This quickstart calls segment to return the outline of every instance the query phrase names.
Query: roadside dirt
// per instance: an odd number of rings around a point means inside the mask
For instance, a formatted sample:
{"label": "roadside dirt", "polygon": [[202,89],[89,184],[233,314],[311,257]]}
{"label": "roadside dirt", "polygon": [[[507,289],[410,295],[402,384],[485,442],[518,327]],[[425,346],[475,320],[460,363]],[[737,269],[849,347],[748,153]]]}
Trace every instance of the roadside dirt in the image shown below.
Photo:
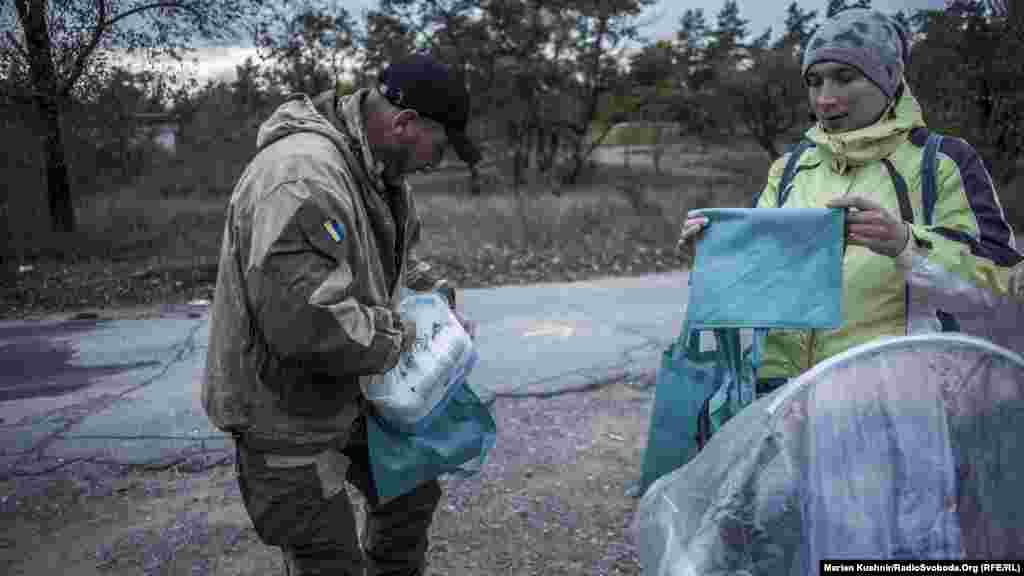
{"label": "roadside dirt", "polygon": [[[623,576],[641,573],[628,531],[636,501],[624,494],[639,473],[652,392],[650,378],[551,397],[499,398],[495,406],[500,438],[483,471],[476,478],[447,482],[446,495],[435,516],[429,552],[429,575],[590,575]],[[72,469],[47,478],[17,478],[0,484],[0,573],[15,575],[60,574],[71,576],[205,575],[244,576],[283,574],[280,552],[260,543],[243,508],[233,466],[222,465],[198,472],[175,470],[148,472]]]}

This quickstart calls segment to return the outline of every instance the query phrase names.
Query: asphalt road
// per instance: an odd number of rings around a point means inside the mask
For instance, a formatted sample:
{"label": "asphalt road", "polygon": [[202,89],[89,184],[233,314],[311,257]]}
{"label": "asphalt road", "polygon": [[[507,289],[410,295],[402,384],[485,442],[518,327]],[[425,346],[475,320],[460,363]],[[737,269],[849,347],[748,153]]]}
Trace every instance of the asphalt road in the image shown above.
{"label": "asphalt road", "polygon": [[[204,462],[228,453],[232,445],[225,435],[211,426],[200,403],[200,384],[208,337],[208,319],[206,306],[185,306],[165,309],[157,318],[125,320],[82,320],[59,322],[0,322],[0,478],[13,474],[42,474],[79,461],[118,464],[160,466],[170,462]],[[469,378],[503,396],[550,395],[624,379],[649,382],[663,350],[680,331],[686,298],[686,272],[634,278],[615,278],[573,283],[492,288],[460,292],[460,308],[480,325],[476,343],[481,358]]]}

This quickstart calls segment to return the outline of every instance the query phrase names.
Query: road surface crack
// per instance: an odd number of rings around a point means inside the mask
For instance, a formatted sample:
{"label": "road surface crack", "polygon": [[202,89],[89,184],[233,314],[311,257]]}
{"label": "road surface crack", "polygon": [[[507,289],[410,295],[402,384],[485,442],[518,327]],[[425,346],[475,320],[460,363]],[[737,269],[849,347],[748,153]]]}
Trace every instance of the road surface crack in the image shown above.
{"label": "road surface crack", "polygon": [[[184,361],[199,348],[196,342],[196,336],[205,323],[199,321],[190,330],[184,341],[172,349],[174,353],[158,372],[145,379],[141,382],[118,393],[105,395],[94,398],[87,402],[42,415],[39,420],[60,419],[64,424],[57,430],[49,434],[30,449],[12,454],[26,456],[12,463],[10,471],[1,475],[29,476],[44,475],[78,462],[84,462],[100,464],[110,464],[111,462],[91,457],[83,457],[64,460],[58,458],[55,465],[44,470],[24,473],[18,471],[30,462],[41,462],[47,459],[42,454],[57,441],[79,438],[67,434],[89,416],[109,408],[129,395],[162,380],[172,368]],[[159,464],[157,469],[164,469],[178,464],[199,454],[221,451],[224,449],[205,450],[205,437],[176,436],[170,437],[124,436],[126,437],[108,437],[107,439],[135,440],[142,439],[169,439],[191,441],[201,445],[200,452],[189,452],[179,460],[167,465]],[[146,468],[150,463],[127,466]]]}

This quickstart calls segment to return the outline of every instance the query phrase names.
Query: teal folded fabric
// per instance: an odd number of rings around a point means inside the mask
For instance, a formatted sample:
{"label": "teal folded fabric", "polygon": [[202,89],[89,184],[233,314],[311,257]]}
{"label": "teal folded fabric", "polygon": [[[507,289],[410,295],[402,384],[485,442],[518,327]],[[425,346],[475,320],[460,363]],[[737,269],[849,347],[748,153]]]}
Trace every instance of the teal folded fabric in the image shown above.
{"label": "teal folded fabric", "polygon": [[733,327],[740,328],[836,329],[842,323],[842,266],[844,223],[844,212],[838,209],[792,208],[755,209],[715,208],[692,212],[709,218],[709,225],[702,233],[696,245],[695,263],[691,272],[688,317],[692,329]]}
{"label": "teal folded fabric", "polygon": [[[705,441],[757,398],[756,376],[763,339],[768,329],[833,329],[842,323],[842,271],[844,212],[837,209],[709,209],[694,211],[710,220],[697,244],[695,262],[690,275],[690,286],[686,317],[680,335],[664,353],[657,376],[655,398],[638,490],[641,495],[654,481],[691,461]],[[714,334],[715,349],[703,351],[699,345],[701,331]],[[754,329],[752,345],[743,350],[739,330]]]}

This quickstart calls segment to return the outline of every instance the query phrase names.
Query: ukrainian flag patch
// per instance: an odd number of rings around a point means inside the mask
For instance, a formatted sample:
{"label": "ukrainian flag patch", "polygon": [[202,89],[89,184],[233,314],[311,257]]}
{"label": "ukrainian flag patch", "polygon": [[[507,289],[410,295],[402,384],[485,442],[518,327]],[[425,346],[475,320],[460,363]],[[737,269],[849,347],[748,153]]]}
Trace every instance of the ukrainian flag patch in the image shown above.
{"label": "ukrainian flag patch", "polygon": [[323,224],[324,229],[335,243],[340,243],[345,237],[345,228],[339,223],[333,220],[326,220]]}

